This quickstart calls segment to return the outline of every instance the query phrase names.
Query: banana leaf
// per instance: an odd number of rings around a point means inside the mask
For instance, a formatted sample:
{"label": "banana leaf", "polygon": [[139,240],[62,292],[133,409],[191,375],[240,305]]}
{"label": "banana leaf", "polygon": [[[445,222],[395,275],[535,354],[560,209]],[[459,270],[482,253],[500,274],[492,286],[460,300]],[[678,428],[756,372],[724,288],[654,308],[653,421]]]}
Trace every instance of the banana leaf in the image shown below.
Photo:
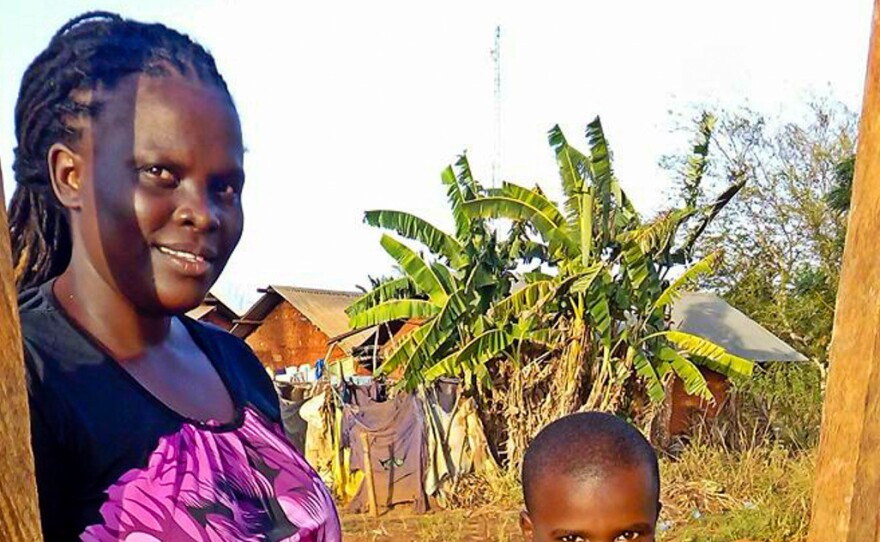
{"label": "banana leaf", "polygon": [[420,344],[424,339],[430,329],[428,325],[423,325],[407,335],[377,370],[378,373],[386,375],[390,374],[406,361],[410,359]]}
{"label": "banana leaf", "polygon": [[441,172],[441,178],[443,183],[447,188],[447,198],[450,205],[456,229],[456,237],[459,239],[466,239],[469,233],[470,227],[470,220],[464,213],[461,207],[465,200],[465,198],[454,172],[450,165]]}
{"label": "banana leaf", "polygon": [[647,258],[637,243],[631,243],[624,246],[623,254],[623,262],[625,266],[625,271],[634,289],[637,290],[642,287],[644,283],[650,279],[651,275]]}
{"label": "banana leaf", "polygon": [[705,378],[696,365],[673,349],[667,346],[662,346],[658,353],[659,357],[670,364],[674,373],[680,378],[684,384],[686,393],[690,395],[696,395],[707,400],[713,400],[713,397],[709,389]]}
{"label": "banana leaf", "polygon": [[462,206],[469,217],[477,218],[505,218],[529,222],[551,247],[551,252],[557,248],[566,254],[574,257],[579,256],[578,246],[568,234],[567,228],[560,228],[549,218],[538,209],[524,202],[508,197],[486,197],[467,202]]}
{"label": "banana leaf", "polygon": [[548,133],[548,141],[555,153],[562,183],[563,191],[565,198],[565,207],[570,227],[574,230],[580,221],[582,211],[580,197],[585,192],[586,186],[585,180],[590,173],[589,166],[589,158],[570,145],[560,127],[556,124]]}
{"label": "banana leaf", "polygon": [[441,308],[428,301],[411,299],[405,300],[391,300],[383,302],[371,308],[365,310],[350,317],[350,326],[354,329],[369,327],[397,320],[420,319],[426,319],[437,315]]}
{"label": "banana leaf", "polygon": [[411,280],[407,277],[402,277],[381,284],[376,287],[359,298],[344,310],[350,317],[378,305],[383,302],[394,299],[410,298],[414,292],[415,287]]}
{"label": "banana leaf", "polygon": [[367,224],[392,230],[404,237],[421,242],[433,252],[446,257],[452,266],[458,268],[466,264],[467,260],[462,246],[456,239],[424,220],[414,215],[405,212],[386,210],[372,210],[365,213],[364,220]]}
{"label": "banana leaf", "polygon": [[688,163],[685,175],[683,188],[685,203],[688,207],[695,207],[698,203],[701,192],[700,186],[708,164],[709,145],[716,120],[714,116],[707,112],[703,112],[697,126],[697,134],[691,155],[688,159]]}
{"label": "banana leaf", "polygon": [[457,332],[457,327],[464,318],[467,311],[467,306],[464,300],[463,291],[459,290],[449,297],[446,304],[437,316],[427,324],[428,331],[407,360],[407,373],[422,374],[424,369],[430,366],[431,360],[451,335]]}
{"label": "banana leaf", "polygon": [[512,315],[526,312],[536,308],[547,295],[553,293],[556,289],[556,285],[554,281],[550,280],[543,280],[528,284],[528,285],[514,292],[507,297],[494,304],[490,310],[491,317],[501,320],[505,320]]}
{"label": "banana leaf", "polygon": [[575,293],[583,293],[590,289],[596,278],[599,277],[604,269],[604,265],[601,261],[590,266],[582,272],[576,274],[575,279],[570,288],[570,292]]}
{"label": "banana leaf", "polygon": [[405,245],[385,233],[380,242],[386,252],[394,258],[419,290],[428,296],[432,303],[438,306],[442,306],[450,294],[444,288],[440,279],[432,268],[413,251]]}
{"label": "banana leaf", "polygon": [[697,241],[708,226],[715,217],[732,199],[745,185],[747,178],[739,172],[731,173],[732,183],[722,194],[718,196],[714,202],[704,207],[701,212],[702,215],[699,221],[689,232],[679,252],[680,257],[685,261],[689,260],[692,255]]}
{"label": "banana leaf", "polygon": [[507,197],[521,201],[534,207],[547,216],[550,221],[560,228],[566,224],[566,220],[555,204],[546,198],[539,188],[530,189],[508,182],[504,182],[501,189],[494,191],[493,194],[503,197]]}
{"label": "banana leaf", "polygon": [[612,208],[612,183],[613,175],[607,141],[605,137],[600,118],[596,117],[587,127],[586,136],[590,145],[590,166],[592,173],[593,192],[601,211],[601,227],[603,243],[607,243],[611,236],[613,225],[610,220]]}
{"label": "banana leaf", "polygon": [[469,201],[479,196],[481,192],[481,188],[479,184],[473,177],[469,163],[466,154],[462,154],[456,162],[459,172],[457,178],[463,189],[464,200]]}
{"label": "banana leaf", "polygon": [[680,348],[686,351],[693,356],[706,360],[707,367],[715,371],[734,379],[743,379],[751,376],[755,365],[753,361],[731,354],[720,346],[706,339],[686,332],[672,330],[661,333],[665,338]]}
{"label": "banana leaf", "polygon": [[717,265],[720,258],[720,252],[715,252],[710,254],[703,259],[689,267],[686,271],[668,286],[657,299],[651,312],[664,308],[680,298],[683,292],[685,286],[693,282],[701,276],[711,273]]}
{"label": "banana leaf", "polygon": [[609,303],[604,291],[594,288],[588,296],[590,322],[594,330],[600,337],[605,347],[610,348],[611,343],[612,323]]}
{"label": "banana leaf", "polygon": [[693,207],[666,212],[653,221],[637,229],[628,231],[620,235],[619,239],[625,242],[634,242],[638,244],[644,253],[662,253],[672,247],[679,227],[697,212]]}
{"label": "banana leaf", "polygon": [[655,402],[659,402],[663,400],[665,396],[665,390],[661,379],[651,362],[636,348],[629,346],[627,350],[627,358],[635,368],[638,375],[641,376],[646,386],[648,395],[651,400]]}
{"label": "banana leaf", "polygon": [[491,330],[475,338],[467,344],[456,354],[445,358],[433,366],[425,372],[425,377],[430,381],[446,375],[453,376],[458,374],[464,369],[474,372],[479,372],[478,367],[483,365],[490,360],[497,356],[513,342],[513,337],[501,330]]}

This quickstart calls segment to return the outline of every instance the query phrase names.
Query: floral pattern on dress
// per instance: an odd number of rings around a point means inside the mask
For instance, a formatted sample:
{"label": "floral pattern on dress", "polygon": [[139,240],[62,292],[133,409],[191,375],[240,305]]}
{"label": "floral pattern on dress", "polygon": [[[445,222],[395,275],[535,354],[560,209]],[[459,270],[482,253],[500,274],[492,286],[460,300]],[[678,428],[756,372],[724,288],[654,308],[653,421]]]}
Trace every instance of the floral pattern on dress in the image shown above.
{"label": "floral pattern on dress", "polygon": [[146,467],[129,470],[107,491],[108,499],[99,510],[104,523],[88,527],[81,536],[82,542],[336,542],[341,540],[341,529],[332,498],[320,478],[288,441],[279,427],[254,410],[245,408],[241,427],[227,431],[185,423],[178,432],[161,438]]}

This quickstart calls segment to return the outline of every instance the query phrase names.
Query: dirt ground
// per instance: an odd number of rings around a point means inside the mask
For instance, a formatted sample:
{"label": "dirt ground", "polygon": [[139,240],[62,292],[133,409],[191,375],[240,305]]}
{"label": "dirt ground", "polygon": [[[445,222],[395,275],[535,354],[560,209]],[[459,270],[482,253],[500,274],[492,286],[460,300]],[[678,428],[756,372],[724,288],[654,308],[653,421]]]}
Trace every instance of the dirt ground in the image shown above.
{"label": "dirt ground", "polygon": [[493,542],[508,542],[520,539],[517,512],[493,507],[488,507],[475,510],[461,510],[439,511],[421,515],[413,514],[410,510],[400,509],[387,512],[377,518],[373,518],[368,515],[343,514],[342,519],[344,538],[347,542],[367,542],[393,540],[468,542],[482,541]]}

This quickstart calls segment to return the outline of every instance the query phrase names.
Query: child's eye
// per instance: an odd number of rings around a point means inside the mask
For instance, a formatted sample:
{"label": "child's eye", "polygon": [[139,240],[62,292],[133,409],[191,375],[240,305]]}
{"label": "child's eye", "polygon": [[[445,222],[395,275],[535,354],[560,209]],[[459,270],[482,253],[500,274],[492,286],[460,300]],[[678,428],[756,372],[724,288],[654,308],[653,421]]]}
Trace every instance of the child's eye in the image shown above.
{"label": "child's eye", "polygon": [[627,541],[634,540],[638,539],[642,534],[634,531],[625,531],[615,539],[615,542],[622,542]]}
{"label": "child's eye", "polygon": [[560,538],[561,542],[585,542],[585,539],[579,535],[565,535],[561,537]]}

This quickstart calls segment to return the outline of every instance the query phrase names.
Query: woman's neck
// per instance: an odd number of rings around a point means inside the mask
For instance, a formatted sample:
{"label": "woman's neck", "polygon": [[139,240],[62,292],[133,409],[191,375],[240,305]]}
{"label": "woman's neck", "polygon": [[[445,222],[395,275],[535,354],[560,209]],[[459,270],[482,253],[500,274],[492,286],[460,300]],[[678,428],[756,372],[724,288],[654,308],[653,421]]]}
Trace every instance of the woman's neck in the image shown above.
{"label": "woman's neck", "polygon": [[120,361],[139,358],[148,350],[163,343],[168,337],[171,329],[171,316],[151,316],[140,313],[131,301],[118,288],[104,280],[91,265],[77,265],[73,260],[66,271],[55,280],[53,292],[60,305],[74,321],[87,331],[105,347],[114,358]]}

